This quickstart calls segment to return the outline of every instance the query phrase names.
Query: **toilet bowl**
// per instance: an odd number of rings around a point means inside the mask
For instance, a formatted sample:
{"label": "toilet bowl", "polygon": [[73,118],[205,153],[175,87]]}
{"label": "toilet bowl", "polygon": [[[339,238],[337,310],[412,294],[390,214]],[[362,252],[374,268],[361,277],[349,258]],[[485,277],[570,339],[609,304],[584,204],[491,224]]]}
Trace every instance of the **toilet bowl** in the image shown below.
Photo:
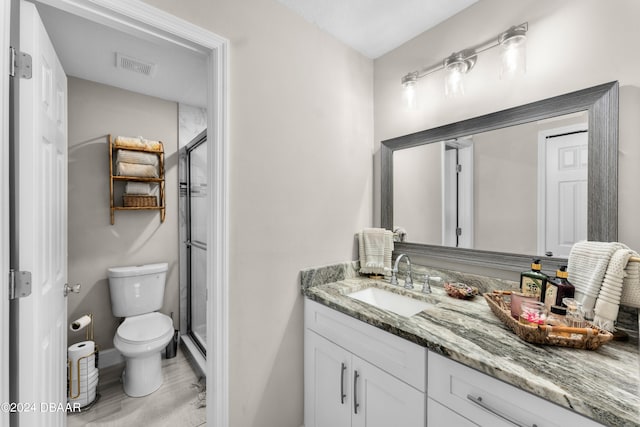
{"label": "toilet bowl", "polygon": [[133,397],[140,397],[153,393],[162,385],[161,360],[161,352],[172,339],[174,332],[171,318],[158,312],[129,317],[119,326],[113,341],[116,349],[122,354],[126,361],[126,365],[123,375],[123,387],[126,394]]}
{"label": "toilet bowl", "polygon": [[174,328],[170,317],[158,312],[163,303],[166,275],[168,263],[153,264],[124,267],[108,268],[109,285],[113,314],[117,317],[124,317],[124,321],[119,326],[113,340],[114,346],[125,358],[125,367],[122,378],[123,387],[126,394],[133,397],[140,397],[153,393],[162,385],[161,354],[174,335]]}

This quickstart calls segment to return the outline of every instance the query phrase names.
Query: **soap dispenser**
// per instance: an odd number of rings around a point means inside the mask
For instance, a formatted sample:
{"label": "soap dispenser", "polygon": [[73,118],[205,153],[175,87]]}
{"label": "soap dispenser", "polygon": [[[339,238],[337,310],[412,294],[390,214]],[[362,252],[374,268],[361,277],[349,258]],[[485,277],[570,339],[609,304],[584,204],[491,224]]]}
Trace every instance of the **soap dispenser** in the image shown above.
{"label": "soap dispenser", "polygon": [[549,311],[552,305],[561,306],[564,298],[573,298],[575,294],[575,288],[568,280],[567,266],[561,266],[556,272],[556,277],[547,281],[544,297],[545,308]]}
{"label": "soap dispenser", "polygon": [[545,288],[548,279],[547,275],[541,272],[541,265],[539,259],[534,259],[531,265],[531,270],[522,272],[520,276],[520,292],[528,296],[535,296],[541,302],[543,298],[542,293]]}

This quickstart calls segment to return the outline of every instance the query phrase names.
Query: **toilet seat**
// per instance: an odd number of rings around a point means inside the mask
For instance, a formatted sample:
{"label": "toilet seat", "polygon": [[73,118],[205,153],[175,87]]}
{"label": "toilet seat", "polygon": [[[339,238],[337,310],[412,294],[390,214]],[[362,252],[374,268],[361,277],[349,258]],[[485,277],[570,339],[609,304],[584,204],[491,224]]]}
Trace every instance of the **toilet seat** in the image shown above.
{"label": "toilet seat", "polygon": [[151,342],[163,338],[168,334],[173,334],[173,329],[172,320],[170,317],[158,312],[153,312],[137,316],[127,317],[117,330],[117,336],[122,342],[130,344],[138,344]]}

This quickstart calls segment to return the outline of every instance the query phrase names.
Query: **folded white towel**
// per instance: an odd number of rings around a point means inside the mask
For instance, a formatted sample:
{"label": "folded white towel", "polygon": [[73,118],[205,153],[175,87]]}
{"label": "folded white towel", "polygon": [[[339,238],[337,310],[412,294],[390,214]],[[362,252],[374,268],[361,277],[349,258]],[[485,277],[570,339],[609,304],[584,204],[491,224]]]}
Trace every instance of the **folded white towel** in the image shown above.
{"label": "folded white towel", "polygon": [[144,152],[120,149],[116,151],[116,162],[130,163],[135,164],[143,164],[147,165],[158,166],[159,160],[157,154]]}
{"label": "folded white towel", "polygon": [[576,288],[576,300],[582,304],[586,317],[590,319],[594,317],[594,307],[608,267],[612,255],[619,249],[628,249],[624,244],[615,242],[600,242],[586,241],[574,244],[571,250],[568,261],[568,272],[569,280]]}
{"label": "folded white towel", "polygon": [[360,272],[364,274],[385,274],[385,268],[391,269],[391,260],[393,248],[393,234],[391,231],[379,228],[365,228],[359,235],[359,244]]}
{"label": "folded white towel", "polygon": [[155,178],[159,176],[157,167],[150,165],[146,165],[136,164],[130,163],[120,162],[116,164],[117,175],[124,176],[138,177]]}
{"label": "folded white towel", "polygon": [[162,143],[158,141],[147,140],[142,137],[131,137],[117,136],[115,139],[114,144],[116,147],[125,148],[138,148],[156,151],[162,151]]}
{"label": "folded white towel", "polygon": [[125,186],[125,194],[136,195],[151,195],[152,193],[151,184],[142,182],[138,182],[128,181]]}
{"label": "folded white towel", "polygon": [[[614,331],[614,324],[618,315],[621,295],[624,287],[638,287],[637,277],[631,276],[625,272],[628,265],[629,257],[639,255],[626,247],[615,251],[609,262],[598,298],[595,305],[595,316],[592,322],[600,328],[610,331]],[[631,269],[636,270],[636,266],[630,266]]]}

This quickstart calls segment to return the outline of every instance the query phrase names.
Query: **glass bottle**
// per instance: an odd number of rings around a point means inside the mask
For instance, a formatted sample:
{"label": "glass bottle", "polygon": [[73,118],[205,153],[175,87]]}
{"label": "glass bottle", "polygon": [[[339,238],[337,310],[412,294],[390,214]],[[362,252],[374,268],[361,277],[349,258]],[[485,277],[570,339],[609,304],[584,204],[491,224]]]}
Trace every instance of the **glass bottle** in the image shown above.
{"label": "glass bottle", "polygon": [[531,270],[522,272],[520,276],[520,292],[526,295],[532,296],[536,296],[538,300],[542,300],[541,295],[548,279],[547,275],[541,272],[541,265],[539,259],[534,259],[531,265]]}
{"label": "glass bottle", "polygon": [[546,323],[553,326],[569,326],[566,320],[567,308],[555,305],[550,307],[550,312],[546,320]]}
{"label": "glass bottle", "polygon": [[568,280],[567,266],[561,266],[556,272],[556,277],[547,281],[544,296],[544,304],[548,312],[553,305],[560,306],[562,303],[563,298],[573,298],[575,293],[575,288]]}

